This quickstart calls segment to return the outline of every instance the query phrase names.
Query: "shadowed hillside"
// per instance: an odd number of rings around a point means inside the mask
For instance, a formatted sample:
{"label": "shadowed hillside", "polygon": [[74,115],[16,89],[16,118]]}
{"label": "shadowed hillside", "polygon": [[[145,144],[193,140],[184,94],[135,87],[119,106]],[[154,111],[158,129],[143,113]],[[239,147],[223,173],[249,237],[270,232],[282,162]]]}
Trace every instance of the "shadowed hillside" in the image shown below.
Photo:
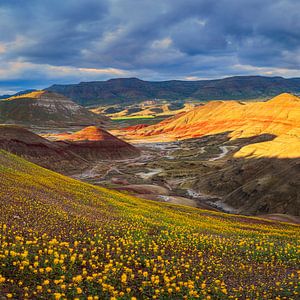
{"label": "shadowed hillside", "polygon": [[73,152],[69,151],[58,144],[47,140],[37,135],[22,127],[14,125],[0,125],[0,148],[17,155],[46,168],[59,172],[65,173],[75,173],[88,167],[87,161]]}
{"label": "shadowed hillside", "polygon": [[199,190],[217,195],[223,199],[222,202],[227,204],[231,207],[235,208],[238,213],[249,215],[257,215],[275,213],[286,214],[296,216],[300,216],[300,158],[296,159],[264,158],[253,158],[249,159],[241,158],[233,158],[219,163],[218,167],[209,171],[197,181],[196,185]]}

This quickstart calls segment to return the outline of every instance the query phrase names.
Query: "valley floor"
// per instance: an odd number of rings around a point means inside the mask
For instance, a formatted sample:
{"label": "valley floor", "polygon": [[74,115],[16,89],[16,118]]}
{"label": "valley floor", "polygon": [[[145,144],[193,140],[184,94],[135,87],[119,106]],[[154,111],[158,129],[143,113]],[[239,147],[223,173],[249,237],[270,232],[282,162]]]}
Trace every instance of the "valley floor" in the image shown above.
{"label": "valley floor", "polygon": [[137,141],[134,145],[142,151],[142,155],[136,158],[125,160],[104,161],[98,162],[91,168],[79,174],[73,175],[74,178],[86,181],[90,183],[127,192],[142,198],[202,208],[228,212],[235,212],[235,208],[226,207],[216,203],[221,200],[218,196],[209,195],[193,190],[195,179],[200,175],[197,171],[189,169],[188,165],[190,161],[196,161],[200,164],[206,161],[214,162],[226,156],[234,147],[230,146],[209,145],[200,147],[195,139],[193,142],[175,142],[157,143],[141,141]]}

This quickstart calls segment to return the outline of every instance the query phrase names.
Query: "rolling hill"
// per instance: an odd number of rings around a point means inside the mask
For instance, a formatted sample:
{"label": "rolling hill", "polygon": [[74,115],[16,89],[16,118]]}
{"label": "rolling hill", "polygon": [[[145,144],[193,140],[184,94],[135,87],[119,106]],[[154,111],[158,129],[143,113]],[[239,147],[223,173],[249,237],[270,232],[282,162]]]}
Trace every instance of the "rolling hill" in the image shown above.
{"label": "rolling hill", "polygon": [[299,226],[253,218],[226,214],[143,200],[77,181],[37,166],[0,149],[0,297],[19,299],[63,299],[67,298],[90,299],[140,299],[144,298],[165,299],[252,299],[296,298],[298,294],[299,238]]}
{"label": "rolling hill", "polygon": [[[282,138],[267,142],[271,149],[265,148],[268,153],[264,154],[268,157],[271,156],[282,158],[291,158],[300,156],[300,143],[299,139],[300,117],[300,98],[288,93],[283,93],[265,102],[250,102],[246,103],[235,101],[212,101],[205,105],[191,110],[186,113],[175,116],[155,125],[149,126],[136,132],[137,135],[146,136],[152,136],[161,135],[175,139],[184,139],[228,132],[231,140],[246,138],[266,134],[273,135]],[[241,156],[242,152],[246,156],[263,156],[262,150],[258,153],[253,150],[253,145],[252,148],[243,149],[237,156]]]}
{"label": "rolling hill", "polygon": [[104,114],[109,117],[113,119],[132,118],[138,117],[142,118],[153,117],[166,117],[175,115],[179,113],[187,112],[187,111],[192,109],[197,105],[193,103],[174,103],[176,102],[168,103],[159,103],[156,101],[146,101],[136,104],[129,105],[123,106],[125,105],[114,105],[100,106],[95,108],[89,109],[93,112],[97,114]]}
{"label": "rolling hill", "polygon": [[105,124],[109,119],[101,115],[94,114],[88,110],[65,97],[56,93],[45,91],[34,91],[27,94],[23,94],[11,97],[4,100],[0,101],[0,123],[19,124],[29,126],[31,125],[36,126],[49,126],[82,125],[86,125]]}
{"label": "rolling hill", "polygon": [[156,82],[144,81],[137,78],[125,78],[113,79],[105,81],[83,82],[78,84],[60,85],[57,84],[45,89],[62,94],[72,99],[81,105],[112,104],[117,104],[121,103],[126,104],[153,99],[180,100],[190,99],[199,100],[234,99],[250,99],[271,97],[283,92],[300,93],[300,78],[295,78],[287,79],[280,77],[246,76],[238,76],[221,79],[192,81],[184,81],[176,80]]}

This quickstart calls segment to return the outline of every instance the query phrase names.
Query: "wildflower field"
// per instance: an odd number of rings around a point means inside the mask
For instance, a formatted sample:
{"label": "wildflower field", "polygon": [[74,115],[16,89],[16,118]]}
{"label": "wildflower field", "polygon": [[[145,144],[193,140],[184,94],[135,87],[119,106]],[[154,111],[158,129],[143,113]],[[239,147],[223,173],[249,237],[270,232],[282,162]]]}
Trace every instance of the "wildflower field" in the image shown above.
{"label": "wildflower field", "polygon": [[39,167],[13,155],[0,150],[0,299],[163,299],[299,299],[300,251],[299,242],[300,226],[185,207],[143,200],[80,182]]}

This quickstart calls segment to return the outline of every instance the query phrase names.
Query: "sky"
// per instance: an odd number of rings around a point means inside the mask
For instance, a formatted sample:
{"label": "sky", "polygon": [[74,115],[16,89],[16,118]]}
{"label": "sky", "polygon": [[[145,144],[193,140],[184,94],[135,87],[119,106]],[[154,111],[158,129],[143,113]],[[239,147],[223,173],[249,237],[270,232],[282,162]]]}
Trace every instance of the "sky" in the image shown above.
{"label": "sky", "polygon": [[69,0],[0,0],[0,94],[9,94],[20,90],[34,88],[44,88],[56,83],[77,83],[83,81],[103,80],[120,77],[136,77],[146,80],[167,80],[172,79],[193,80],[219,78],[238,75],[260,75],[269,76],[300,77],[300,0],[294,0]]}

